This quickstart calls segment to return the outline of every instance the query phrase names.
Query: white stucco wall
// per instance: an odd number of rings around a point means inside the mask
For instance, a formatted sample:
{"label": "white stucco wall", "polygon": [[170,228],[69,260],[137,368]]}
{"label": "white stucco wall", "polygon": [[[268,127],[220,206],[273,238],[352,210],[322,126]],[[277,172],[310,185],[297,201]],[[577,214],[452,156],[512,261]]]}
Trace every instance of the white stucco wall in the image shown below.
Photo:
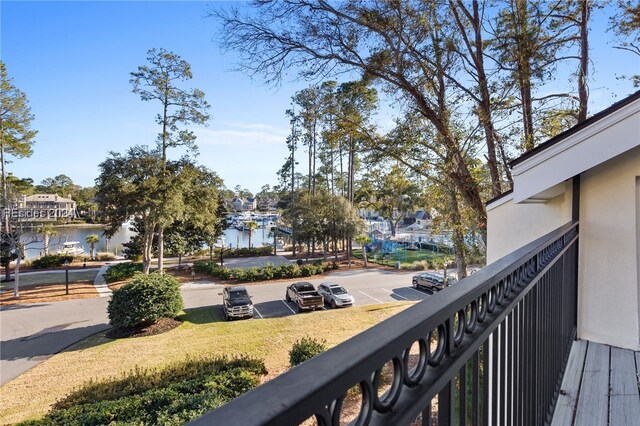
{"label": "white stucco wall", "polygon": [[494,203],[487,207],[487,262],[491,263],[512,252],[526,244],[550,232],[571,221],[572,189],[572,181],[563,182],[564,193],[544,203],[534,204],[515,204],[511,198]]}
{"label": "white stucco wall", "polygon": [[638,268],[639,202],[638,177],[640,173],[640,146],[631,150],[585,172],[581,176],[580,213],[578,333],[579,338],[640,351],[640,284]]}

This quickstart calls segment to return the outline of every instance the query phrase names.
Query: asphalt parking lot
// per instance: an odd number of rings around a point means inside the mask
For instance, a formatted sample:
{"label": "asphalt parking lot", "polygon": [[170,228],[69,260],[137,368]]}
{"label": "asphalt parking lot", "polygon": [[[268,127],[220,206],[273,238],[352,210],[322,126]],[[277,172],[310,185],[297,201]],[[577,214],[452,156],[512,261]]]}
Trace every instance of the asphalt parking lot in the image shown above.
{"label": "asphalt parking lot", "polygon": [[[373,270],[367,271],[342,271],[335,273],[328,277],[316,278],[302,278],[298,281],[309,281],[316,287],[323,282],[330,282],[342,285],[355,298],[355,306],[360,306],[402,301],[420,301],[431,296],[429,292],[414,289],[411,285],[411,277],[416,273],[412,272],[401,272]],[[252,297],[256,319],[265,318],[285,317],[297,314],[295,303],[285,301],[286,288],[292,282],[281,282],[279,283],[253,284],[245,284],[249,293]],[[199,306],[204,306],[214,304],[217,309],[221,309],[222,294],[222,286],[215,286],[213,288],[201,291],[208,291],[209,296],[201,296],[203,301],[208,299],[209,303],[203,303]],[[326,305],[324,309],[332,309]]]}

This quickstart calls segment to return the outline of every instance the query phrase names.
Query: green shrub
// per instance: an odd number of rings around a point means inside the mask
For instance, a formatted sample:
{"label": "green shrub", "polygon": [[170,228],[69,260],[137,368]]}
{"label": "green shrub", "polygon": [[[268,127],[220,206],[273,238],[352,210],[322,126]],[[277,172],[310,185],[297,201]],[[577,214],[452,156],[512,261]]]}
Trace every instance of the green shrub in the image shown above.
{"label": "green shrub", "polygon": [[116,329],[127,329],[152,324],[161,318],[177,316],[184,306],[179,289],[179,283],[175,278],[169,275],[154,274],[147,275],[137,273],[132,282],[115,291],[108,305],[109,323]]}
{"label": "green shrub", "polygon": [[140,263],[118,263],[120,264],[113,265],[109,267],[105,274],[105,279],[107,283],[122,281],[128,279],[132,277],[138,272],[142,272],[144,266]]}
{"label": "green shrub", "polygon": [[283,264],[285,265],[281,265],[283,277],[292,278],[301,276],[301,274],[300,267],[296,264]]}
{"label": "green shrub", "polygon": [[124,374],[119,378],[112,378],[99,382],[89,381],[53,405],[53,409],[57,410],[69,408],[76,405],[98,402],[104,400],[112,400],[136,394],[140,394],[152,389],[174,386],[182,391],[184,386],[194,388],[194,379],[216,376],[226,371],[236,371],[240,370],[249,372],[255,375],[266,374],[266,368],[262,360],[243,356],[230,359],[222,355],[222,357],[205,357],[181,361],[163,369],[142,369],[137,367]]}
{"label": "green shrub", "polygon": [[276,269],[274,265],[270,263],[267,263],[262,269],[262,279],[267,280],[275,279],[274,278],[275,273],[275,269]]}
{"label": "green shrub", "polygon": [[[286,278],[294,278],[302,276],[306,277],[323,273],[325,269],[321,261],[317,261],[312,264],[308,264],[301,267],[295,264],[284,264],[276,266],[270,263],[261,268],[255,267],[246,269],[238,268],[226,268],[218,266],[216,262],[210,261],[201,261],[194,261],[194,271],[202,273],[207,273],[222,279],[228,279],[232,278],[239,281],[245,281],[252,282],[262,280],[266,280]],[[326,265],[327,270],[332,268],[332,266]]]}
{"label": "green shrub", "polygon": [[40,257],[31,261],[31,267],[38,269],[57,267],[63,266],[65,262],[71,263],[75,257],[68,255],[54,254]]}
{"label": "green shrub", "polygon": [[242,268],[232,268],[234,269],[229,269],[231,277],[235,279],[240,281],[244,281],[246,276],[246,271]]}
{"label": "green shrub", "polygon": [[120,379],[112,379],[102,382],[91,382],[76,390],[53,406],[49,414],[43,419],[21,423],[27,425],[147,424],[162,425],[181,425],[188,422],[242,394],[259,384],[258,375],[267,373],[263,361],[244,357],[229,360],[225,357],[220,357],[185,361],[161,370],[133,370]]}
{"label": "green shrub", "polygon": [[99,252],[101,253],[97,253],[96,258],[99,261],[108,261],[115,260],[115,258],[116,258],[114,254],[106,252]]}
{"label": "green shrub", "polygon": [[[271,255],[273,254],[273,248],[270,246],[263,246],[259,247],[253,247],[249,248],[245,247],[232,249],[224,249],[223,256],[224,258],[231,257],[262,256]],[[220,250],[219,248],[214,251],[216,254],[216,256],[219,256]]]}
{"label": "green shrub", "polygon": [[246,269],[245,272],[245,280],[248,281],[252,282],[262,280],[264,279],[263,273],[261,268],[255,267],[251,267],[253,268]]}
{"label": "green shrub", "polygon": [[314,275],[316,272],[316,266],[311,264],[305,264],[300,268],[300,272],[303,277],[308,277]]}
{"label": "green shrub", "polygon": [[292,349],[289,352],[290,366],[293,367],[327,350],[327,343],[325,339],[320,340],[310,337],[305,337],[293,343]]}
{"label": "green shrub", "polygon": [[211,273],[211,271],[214,267],[218,267],[217,263],[213,261],[207,260],[197,260],[193,262],[193,267],[194,271],[201,273]]}

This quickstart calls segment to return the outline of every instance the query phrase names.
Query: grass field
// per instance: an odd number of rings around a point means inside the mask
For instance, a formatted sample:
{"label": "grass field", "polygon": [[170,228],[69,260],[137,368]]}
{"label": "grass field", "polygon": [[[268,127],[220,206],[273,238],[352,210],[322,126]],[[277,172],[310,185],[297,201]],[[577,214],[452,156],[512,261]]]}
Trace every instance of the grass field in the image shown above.
{"label": "grass field", "polygon": [[327,340],[329,346],[334,346],[412,305],[409,301],[318,312],[273,319],[224,322],[220,310],[209,307],[190,310],[181,317],[184,322],[180,327],[160,335],[132,339],[110,340],[101,333],[87,339],[56,355],[0,388],[0,423],[8,424],[43,415],[51,404],[85,382],[120,375],[136,367],[160,367],[191,356],[226,354],[245,354],[264,359],[269,373],[268,378],[275,377],[288,369],[288,353],[294,341],[306,336]]}
{"label": "grass field", "polygon": [[[414,270],[430,269],[434,267],[440,268],[444,259],[451,260],[451,256],[423,249],[414,251],[402,249],[398,251],[397,256],[394,254],[390,255],[388,259],[383,259],[381,251],[372,257],[373,256],[368,255],[368,262],[375,263],[382,265],[394,266],[396,261],[400,261],[400,265],[402,269],[416,269]],[[355,249],[353,252],[354,256],[361,259],[362,257],[362,249]],[[428,268],[424,266],[431,266]],[[420,262],[426,262],[423,264]]]}

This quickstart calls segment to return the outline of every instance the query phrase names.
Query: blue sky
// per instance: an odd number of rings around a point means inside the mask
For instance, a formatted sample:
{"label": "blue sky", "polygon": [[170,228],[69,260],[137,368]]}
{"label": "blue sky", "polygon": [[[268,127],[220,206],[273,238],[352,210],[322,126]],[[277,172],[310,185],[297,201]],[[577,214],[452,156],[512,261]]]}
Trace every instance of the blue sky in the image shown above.
{"label": "blue sky", "polygon": [[[215,41],[216,21],[205,17],[208,3],[194,1],[172,2],[92,2],[86,1],[56,2],[4,1],[0,2],[1,23],[0,55],[15,85],[26,93],[35,117],[33,127],[39,131],[32,157],[11,163],[7,169],[18,177],[32,177],[37,184],[45,178],[65,173],[82,186],[92,186],[98,174],[98,165],[112,150],[120,152],[135,144],[153,145],[159,129],[154,120],[159,105],[144,102],[131,92],[129,73],[145,63],[146,53],[149,48],[164,48],[180,55],[191,64],[194,77],[188,84],[204,91],[210,104],[212,119],[208,127],[196,129],[200,151],[199,162],[216,171],[230,189],[238,184],[255,192],[263,185],[278,183],[276,174],[287,154],[285,139],[289,131],[288,121],[284,113],[294,92],[306,87],[308,83],[285,83],[277,89],[271,88],[240,73],[230,71],[236,59],[232,54],[222,55]],[[640,62],[633,55],[615,50],[606,42],[610,37],[603,32],[604,12],[595,12],[591,43],[594,72],[591,84],[591,113],[596,112],[634,91],[630,83],[615,76],[639,72]],[[378,117],[387,123],[390,117]]]}

